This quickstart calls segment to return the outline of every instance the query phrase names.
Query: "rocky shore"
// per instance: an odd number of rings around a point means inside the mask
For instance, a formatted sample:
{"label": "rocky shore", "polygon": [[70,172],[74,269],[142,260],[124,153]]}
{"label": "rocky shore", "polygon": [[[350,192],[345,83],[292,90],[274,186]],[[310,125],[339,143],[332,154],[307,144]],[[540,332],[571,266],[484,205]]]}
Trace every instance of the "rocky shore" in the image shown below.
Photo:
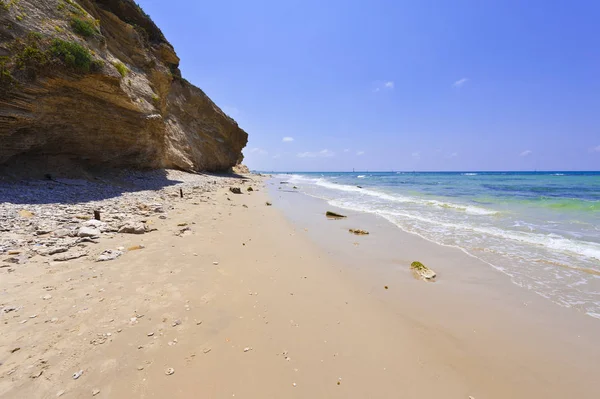
{"label": "rocky shore", "polygon": [[[12,182],[0,184],[0,267],[10,274],[33,259],[45,262],[66,261],[86,256],[92,260],[106,260],[106,255],[94,250],[94,245],[100,237],[113,237],[119,233],[134,234],[143,234],[153,230],[151,218],[167,219],[174,201],[208,202],[210,198],[206,194],[240,180],[230,177],[192,174],[173,170],[148,172],[125,172],[119,178],[118,183],[103,180],[57,179]],[[116,249],[112,256],[121,256],[123,249]],[[97,214],[100,220],[94,219]]]}

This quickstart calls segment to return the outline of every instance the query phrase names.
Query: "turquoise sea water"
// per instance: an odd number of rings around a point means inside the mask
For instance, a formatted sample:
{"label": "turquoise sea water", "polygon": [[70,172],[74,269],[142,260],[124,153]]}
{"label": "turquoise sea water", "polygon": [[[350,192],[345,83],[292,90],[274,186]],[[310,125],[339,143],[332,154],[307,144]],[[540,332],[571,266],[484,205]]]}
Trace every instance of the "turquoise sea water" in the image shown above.
{"label": "turquoise sea water", "polygon": [[464,172],[424,173],[392,172],[382,173],[304,173],[284,174],[279,176],[306,194],[324,199],[332,205],[348,209],[376,214],[388,220],[405,231],[419,235],[438,244],[458,247],[506,274],[514,283],[532,290],[562,306],[574,307],[596,318],[600,318],[600,172]]}

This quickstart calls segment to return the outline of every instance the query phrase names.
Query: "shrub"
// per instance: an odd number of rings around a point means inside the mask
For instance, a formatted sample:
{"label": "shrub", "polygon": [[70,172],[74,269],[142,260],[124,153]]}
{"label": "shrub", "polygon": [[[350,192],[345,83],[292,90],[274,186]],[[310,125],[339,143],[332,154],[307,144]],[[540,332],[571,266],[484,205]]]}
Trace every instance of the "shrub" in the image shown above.
{"label": "shrub", "polygon": [[92,71],[96,72],[101,71],[105,64],[103,60],[93,60],[91,66],[91,71]]}
{"label": "shrub", "polygon": [[113,64],[122,77],[125,77],[129,71],[129,70],[122,62],[118,61],[117,61],[113,63]]}
{"label": "shrub", "polygon": [[50,49],[51,54],[63,60],[67,66],[68,66],[82,72],[89,72],[92,62],[92,56],[88,49],[75,42],[69,42],[59,39],[54,39]]}
{"label": "shrub", "polygon": [[96,35],[98,31],[94,24],[86,20],[79,18],[75,17],[71,19],[71,26],[74,32],[84,37],[90,37]]}

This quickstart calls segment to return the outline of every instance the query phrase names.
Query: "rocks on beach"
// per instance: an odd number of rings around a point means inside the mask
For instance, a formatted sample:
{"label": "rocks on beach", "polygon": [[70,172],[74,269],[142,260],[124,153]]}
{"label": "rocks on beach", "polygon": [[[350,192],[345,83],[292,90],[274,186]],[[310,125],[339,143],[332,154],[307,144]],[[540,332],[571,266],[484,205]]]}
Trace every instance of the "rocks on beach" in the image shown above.
{"label": "rocks on beach", "polygon": [[339,219],[346,218],[347,216],[334,212],[330,211],[327,211],[325,216],[331,219]]}
{"label": "rocks on beach", "polygon": [[[167,218],[172,194],[179,196],[180,190],[186,191],[186,200],[196,200],[204,194],[222,187],[229,187],[234,180],[225,178],[218,182],[212,177],[193,174],[172,170],[146,172],[122,171],[118,176],[119,185],[111,183],[114,177],[92,180],[57,178],[42,180],[4,181],[0,187],[0,232],[4,232],[0,237],[0,265],[5,264],[21,265],[29,262],[34,256],[47,257],[56,262],[65,262],[84,257],[93,252],[86,248],[104,236],[111,237],[116,233],[127,234],[145,234],[152,230],[146,222],[149,217]],[[118,252],[103,253],[94,259],[102,261],[114,259]],[[12,268],[7,266],[0,269],[12,272]],[[94,218],[99,211],[102,221]]]}
{"label": "rocks on beach", "polygon": [[369,235],[369,232],[365,230],[357,229],[349,229],[349,232],[354,234],[357,235]]}
{"label": "rocks on beach", "polygon": [[436,273],[420,262],[416,261],[413,262],[412,262],[410,267],[413,272],[419,277],[425,280],[430,281],[436,278]]}

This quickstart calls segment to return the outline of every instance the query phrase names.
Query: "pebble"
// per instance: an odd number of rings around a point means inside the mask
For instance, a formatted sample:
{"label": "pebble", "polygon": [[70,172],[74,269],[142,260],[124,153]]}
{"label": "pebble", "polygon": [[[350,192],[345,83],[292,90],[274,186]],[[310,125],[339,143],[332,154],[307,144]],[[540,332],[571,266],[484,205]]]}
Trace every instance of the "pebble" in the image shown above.
{"label": "pebble", "polygon": [[140,371],[144,370],[144,366],[139,366],[138,365],[137,370]]}
{"label": "pebble", "polygon": [[166,375],[170,375],[174,374],[175,370],[172,368],[167,368],[165,372]]}
{"label": "pebble", "polygon": [[99,394],[100,392],[100,390],[98,389],[94,389],[92,392],[92,396],[95,396]]}
{"label": "pebble", "polygon": [[65,391],[66,390],[61,390],[57,392],[56,397],[60,397],[60,396],[64,395]]}
{"label": "pebble", "polygon": [[153,336],[154,334],[154,332],[150,332],[146,335],[149,337]]}
{"label": "pebble", "polygon": [[46,294],[46,295],[42,297],[42,299],[47,300],[51,299],[53,297],[49,294]]}
{"label": "pebble", "polygon": [[174,327],[175,327],[179,325],[181,325],[181,320],[178,319],[176,320],[172,323],[173,328]]}
{"label": "pebble", "polygon": [[213,265],[219,265],[219,262],[215,261],[214,260]]}
{"label": "pebble", "polygon": [[79,370],[79,371],[74,373],[72,377],[76,380],[81,377],[81,376],[84,372],[83,370]]}
{"label": "pebble", "polygon": [[251,347],[247,347],[242,351],[247,352],[252,350],[252,348]]}

